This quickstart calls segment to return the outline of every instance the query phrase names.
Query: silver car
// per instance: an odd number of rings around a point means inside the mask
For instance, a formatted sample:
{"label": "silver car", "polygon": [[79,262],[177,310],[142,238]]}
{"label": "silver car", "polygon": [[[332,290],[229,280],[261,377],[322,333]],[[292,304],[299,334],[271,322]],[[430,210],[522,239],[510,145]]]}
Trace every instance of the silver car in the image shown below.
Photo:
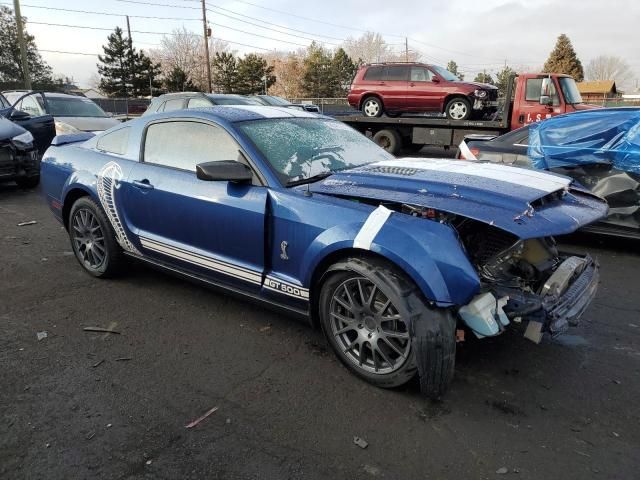
{"label": "silver car", "polygon": [[93,101],[85,97],[59,93],[50,93],[32,92],[24,90],[2,92],[4,97],[13,105],[15,109],[29,114],[33,117],[49,114],[55,118],[56,134],[74,133],[81,131],[102,132],[121,122],[111,117],[105,112]]}

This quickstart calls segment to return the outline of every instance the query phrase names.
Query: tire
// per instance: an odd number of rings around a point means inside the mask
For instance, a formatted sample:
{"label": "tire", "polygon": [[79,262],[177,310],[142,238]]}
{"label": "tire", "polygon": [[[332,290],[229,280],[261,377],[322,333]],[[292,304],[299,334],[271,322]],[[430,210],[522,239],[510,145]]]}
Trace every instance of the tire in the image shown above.
{"label": "tire", "polygon": [[16,183],[20,188],[24,189],[28,189],[35,188],[40,182],[40,174],[35,176],[27,177],[22,177],[15,179]]}
{"label": "tire", "polygon": [[375,133],[373,137],[373,141],[388,152],[395,155],[399,152],[402,146],[402,140],[399,134],[395,130],[391,129],[384,129]]}
{"label": "tire", "polygon": [[366,117],[380,117],[384,113],[384,109],[382,101],[377,97],[373,96],[369,96],[364,99],[361,106],[361,110]]}
{"label": "tire", "polygon": [[471,104],[468,99],[461,97],[455,97],[448,102],[445,108],[445,114],[448,119],[457,120],[466,120],[470,118],[472,114]]}
{"label": "tire", "polygon": [[[357,376],[378,387],[391,388],[403,385],[419,374],[422,391],[428,398],[437,398],[445,392],[452,378],[455,364],[455,321],[449,311],[430,307],[423,298],[416,285],[395,267],[383,260],[355,258],[349,258],[330,267],[321,289],[319,300],[319,316],[321,325],[329,344],[342,363]],[[378,350],[385,354],[376,353],[373,348],[374,341]],[[380,338],[390,333],[394,335],[385,339]],[[386,341],[391,341],[396,348],[392,348]],[[371,302],[371,292],[375,292]],[[353,307],[351,311],[344,306]]]}
{"label": "tire", "polygon": [[81,197],[72,205],[69,216],[68,231],[72,248],[76,258],[86,272],[95,277],[106,278],[116,275],[121,269],[124,259],[124,255],[121,248],[116,239],[115,233],[103,210],[92,200],[88,197]]}

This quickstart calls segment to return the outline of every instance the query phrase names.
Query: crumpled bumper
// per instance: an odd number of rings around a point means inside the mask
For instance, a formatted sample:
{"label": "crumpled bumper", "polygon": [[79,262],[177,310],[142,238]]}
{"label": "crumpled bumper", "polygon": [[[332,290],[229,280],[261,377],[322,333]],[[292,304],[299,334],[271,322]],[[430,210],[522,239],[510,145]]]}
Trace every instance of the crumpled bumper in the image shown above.
{"label": "crumpled bumper", "polygon": [[570,326],[577,326],[581,317],[596,295],[599,279],[599,264],[588,255],[582,258],[581,272],[576,274],[562,294],[549,294],[543,297],[543,308],[547,317],[546,329],[554,336],[564,333]]}

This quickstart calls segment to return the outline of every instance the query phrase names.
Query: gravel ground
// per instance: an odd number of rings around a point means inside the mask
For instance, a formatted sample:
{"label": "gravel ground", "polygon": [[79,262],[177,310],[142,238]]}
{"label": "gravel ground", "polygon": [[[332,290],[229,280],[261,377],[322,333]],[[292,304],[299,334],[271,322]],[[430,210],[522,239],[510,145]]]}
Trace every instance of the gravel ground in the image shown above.
{"label": "gravel ground", "polygon": [[[513,333],[482,341],[470,340],[459,346],[456,376],[450,392],[440,404],[423,401],[415,384],[391,391],[377,389],[350,375],[327,349],[321,333],[291,319],[135,264],[125,277],[114,280],[94,280],[84,273],[71,254],[66,233],[47,210],[38,191],[24,192],[8,184],[0,188],[0,479],[339,479],[490,478],[637,479],[640,466],[640,259],[637,244],[590,238],[571,238],[565,248],[597,254],[603,268],[600,290],[582,325],[557,342],[535,345]],[[214,407],[219,409],[191,430],[184,426]],[[121,334],[87,333],[84,326],[110,327]],[[353,444],[354,435],[369,442],[365,450]],[[18,223],[35,219],[37,224],[19,227]],[[45,331],[48,337],[38,341],[36,333]]]}

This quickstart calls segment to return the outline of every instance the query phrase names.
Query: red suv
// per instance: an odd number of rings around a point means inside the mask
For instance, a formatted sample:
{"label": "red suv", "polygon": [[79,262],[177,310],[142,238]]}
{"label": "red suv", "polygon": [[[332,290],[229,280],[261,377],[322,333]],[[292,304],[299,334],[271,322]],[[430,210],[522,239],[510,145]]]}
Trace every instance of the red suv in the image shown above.
{"label": "red suv", "polygon": [[478,117],[497,110],[498,89],[492,85],[462,81],[443,67],[418,63],[386,63],[364,65],[358,71],[352,83],[348,99],[349,104],[369,117],[378,117],[385,113],[389,116],[395,116],[401,113],[418,112],[440,112],[445,114],[447,118],[455,120],[465,120],[474,116]]}

